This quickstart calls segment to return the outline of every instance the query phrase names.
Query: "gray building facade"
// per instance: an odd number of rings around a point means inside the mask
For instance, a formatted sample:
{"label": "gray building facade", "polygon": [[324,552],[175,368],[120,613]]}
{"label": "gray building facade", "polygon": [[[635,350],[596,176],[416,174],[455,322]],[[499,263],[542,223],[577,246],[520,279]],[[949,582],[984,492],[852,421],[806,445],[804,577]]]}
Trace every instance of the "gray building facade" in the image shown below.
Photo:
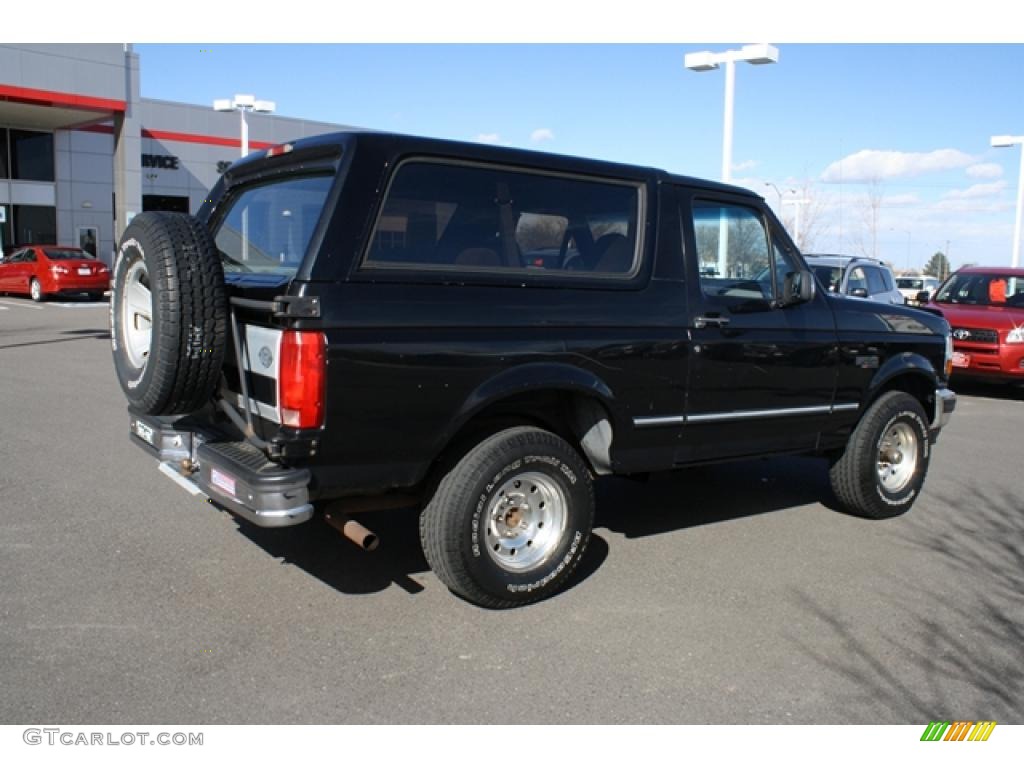
{"label": "gray building facade", "polygon": [[[0,240],[6,251],[13,244],[52,243],[85,247],[109,264],[118,238],[132,216],[144,210],[196,211],[226,166],[240,156],[240,116],[235,112],[215,112],[211,105],[194,105],[141,98],[139,91],[140,60],[128,44],[0,44]],[[249,112],[249,150],[256,151],[297,138],[341,130],[344,126]]]}

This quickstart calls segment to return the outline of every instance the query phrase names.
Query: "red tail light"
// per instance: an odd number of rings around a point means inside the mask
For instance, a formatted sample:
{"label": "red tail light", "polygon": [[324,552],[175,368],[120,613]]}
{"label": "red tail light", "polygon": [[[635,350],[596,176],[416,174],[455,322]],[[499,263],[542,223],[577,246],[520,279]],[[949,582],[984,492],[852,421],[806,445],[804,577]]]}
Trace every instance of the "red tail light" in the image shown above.
{"label": "red tail light", "polygon": [[288,330],[284,332],[281,342],[279,384],[279,403],[283,426],[304,429],[322,427],[324,419],[324,411],[326,370],[326,343],[324,335],[320,332]]}

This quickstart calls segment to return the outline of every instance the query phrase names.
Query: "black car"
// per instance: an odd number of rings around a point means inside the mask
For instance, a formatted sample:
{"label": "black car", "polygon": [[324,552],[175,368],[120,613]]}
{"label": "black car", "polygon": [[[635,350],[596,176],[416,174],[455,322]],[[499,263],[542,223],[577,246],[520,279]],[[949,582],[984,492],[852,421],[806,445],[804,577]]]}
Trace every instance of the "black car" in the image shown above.
{"label": "black car", "polygon": [[131,437],[197,492],[259,526],[303,523],[326,505],[333,521],[367,545],[373,537],[344,519],[343,510],[420,503],[423,551],[438,576],[453,592],[484,606],[507,607],[538,599],[558,590],[584,555],[594,516],[593,478],[613,474],[636,476],[698,463],[788,453],[828,455],[833,489],[845,508],[874,518],[907,511],[923,486],[932,444],[956,403],[946,385],[952,351],[945,320],[914,309],[866,302],[818,291],[809,268],[764,201],[750,191],[645,168],[496,147],[369,132],[350,132],[302,140],[251,155],[229,167],[196,218],[170,213],[141,213],[124,232],[117,257],[111,315],[115,367],[130,405]]}

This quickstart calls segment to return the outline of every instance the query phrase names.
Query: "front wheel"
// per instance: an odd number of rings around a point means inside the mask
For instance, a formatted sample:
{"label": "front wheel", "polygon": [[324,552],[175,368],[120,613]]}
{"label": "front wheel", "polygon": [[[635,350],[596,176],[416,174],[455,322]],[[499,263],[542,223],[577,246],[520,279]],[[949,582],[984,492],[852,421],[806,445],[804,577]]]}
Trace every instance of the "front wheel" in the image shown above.
{"label": "front wheel", "polygon": [[38,279],[32,278],[30,282],[30,296],[33,301],[38,302],[43,302],[44,296],[41,285]]}
{"label": "front wheel", "polygon": [[594,498],[589,471],[577,452],[563,439],[547,431],[519,426],[493,435],[468,452],[443,479],[421,516],[420,531],[425,557],[440,580],[453,592],[480,606],[504,609],[539,600],[559,591],[582,558],[593,526]]}
{"label": "front wheel", "polygon": [[894,517],[904,513],[913,505],[924,483],[930,457],[928,426],[923,408],[918,400],[905,392],[894,391],[883,394],[870,406],[855,429],[845,450],[831,466],[830,475],[832,489],[841,504],[852,513],[875,519]]}

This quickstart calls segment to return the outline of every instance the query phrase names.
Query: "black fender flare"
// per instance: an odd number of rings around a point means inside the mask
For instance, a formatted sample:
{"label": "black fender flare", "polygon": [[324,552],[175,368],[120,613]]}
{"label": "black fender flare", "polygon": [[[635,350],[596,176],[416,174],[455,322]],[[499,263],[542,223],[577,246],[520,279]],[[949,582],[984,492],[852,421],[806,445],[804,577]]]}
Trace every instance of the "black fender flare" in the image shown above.
{"label": "black fender flare", "polygon": [[533,362],[526,363],[501,371],[483,382],[468,395],[435,446],[435,455],[439,454],[458,432],[464,428],[475,416],[490,406],[508,398],[533,392],[561,392],[583,395],[600,403],[610,423],[612,434],[623,426],[616,417],[615,396],[608,384],[595,374],[582,368],[564,363]]}
{"label": "black fender flare", "polygon": [[876,399],[880,393],[886,391],[888,384],[895,378],[909,374],[919,377],[922,381],[927,383],[930,393],[938,388],[939,375],[930,361],[921,354],[914,352],[902,352],[886,360],[876,372],[867,388],[861,410]]}

